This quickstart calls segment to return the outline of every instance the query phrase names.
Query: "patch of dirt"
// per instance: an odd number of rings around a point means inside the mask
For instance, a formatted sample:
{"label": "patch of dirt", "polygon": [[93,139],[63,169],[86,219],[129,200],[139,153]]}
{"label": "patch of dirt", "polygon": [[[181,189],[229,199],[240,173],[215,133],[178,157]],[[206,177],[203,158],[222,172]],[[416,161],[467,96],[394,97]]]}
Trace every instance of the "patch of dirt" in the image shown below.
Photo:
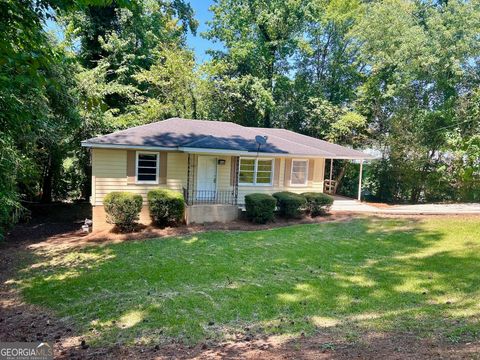
{"label": "patch of dirt", "polygon": [[313,218],[307,217],[300,219],[277,219],[273,222],[265,224],[254,224],[244,220],[238,220],[227,223],[214,223],[200,224],[182,225],[175,227],[158,228],[154,226],[144,226],[135,232],[129,233],[120,233],[114,230],[106,230],[94,232],[84,237],[84,242],[115,242],[127,240],[135,240],[160,237],[167,237],[194,234],[201,232],[216,230],[239,231],[248,231],[265,230],[294,225],[303,224],[310,224],[337,221],[348,221],[352,219],[352,214],[339,214],[337,215],[331,215]]}
{"label": "patch of dirt", "polygon": [[116,243],[131,240],[139,240],[153,238],[161,238],[194,234],[207,231],[216,230],[247,231],[264,230],[287,226],[302,224],[309,224],[339,221],[348,221],[353,218],[353,214],[343,213],[313,218],[307,217],[295,220],[283,219],[278,219],[274,222],[266,224],[253,224],[245,220],[239,220],[226,223],[217,223],[182,225],[175,227],[160,228],[153,226],[139,226],[137,231],[129,233],[120,233],[114,229],[97,231],[88,234],[81,231],[82,220],[67,222],[32,222],[28,224],[19,224],[7,235],[7,244],[23,247],[27,246],[32,249],[42,248],[46,250],[50,247],[61,249],[79,247],[90,245]]}
{"label": "patch of dirt", "polygon": [[80,231],[81,218],[54,222],[54,213],[49,213],[40,221],[33,221],[28,224],[19,225],[9,234],[7,243],[0,244],[0,341],[54,341],[55,358],[62,359],[252,359],[434,359],[442,358],[461,359],[480,359],[480,342],[455,344],[437,342],[427,339],[420,339],[409,333],[364,333],[352,344],[336,337],[333,333],[319,333],[310,337],[301,336],[294,338],[250,334],[239,336],[236,340],[223,343],[200,343],[193,347],[178,343],[164,345],[134,346],[123,346],[113,343],[111,347],[93,348],[85,343],[73,324],[66,319],[60,319],[44,308],[26,304],[12,282],[21,264],[29,260],[36,249],[59,250],[64,248],[124,241],[135,239],[191,234],[209,230],[258,230],[290,225],[331,221],[349,221],[354,215],[344,214],[335,214],[330,216],[292,221],[280,220],[275,223],[264,225],[254,225],[240,220],[229,224],[210,224],[161,229],[147,227],[134,234],[116,234],[111,232],[91,234],[85,234]]}

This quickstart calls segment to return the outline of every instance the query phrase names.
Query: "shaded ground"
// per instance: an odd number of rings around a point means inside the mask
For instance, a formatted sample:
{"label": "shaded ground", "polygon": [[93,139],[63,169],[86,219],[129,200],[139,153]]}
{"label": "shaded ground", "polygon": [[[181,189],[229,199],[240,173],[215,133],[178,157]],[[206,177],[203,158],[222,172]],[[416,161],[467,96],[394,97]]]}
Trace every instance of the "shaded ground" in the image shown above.
{"label": "shaded ground", "polygon": [[[207,340],[191,346],[176,342],[144,345],[134,344],[128,347],[90,347],[89,338],[67,317],[60,319],[41,307],[25,304],[10,279],[17,278],[17,269],[33,261],[32,256],[39,251],[69,251],[96,242],[101,242],[99,236],[85,235],[76,230],[79,226],[61,222],[56,224],[31,222],[31,224],[17,228],[12,234],[8,243],[0,248],[0,341],[17,341],[52,340],[56,341],[56,352],[59,357],[70,358],[154,358],[196,358],[262,358],[266,359],[291,358],[320,359],[325,358],[376,358],[380,359],[451,358],[479,358],[480,346],[475,337],[465,337],[461,332],[454,342],[432,337],[421,338],[409,331],[393,332],[381,332],[365,331],[352,325],[352,338],[346,338],[332,329],[325,328],[307,336],[296,336],[291,338],[265,334],[255,329],[245,329],[238,331],[230,341],[222,342]],[[180,228],[183,233],[196,233],[209,227]],[[127,236],[112,234],[108,242],[120,242],[126,240]],[[165,229],[160,232],[152,232],[152,236],[175,234],[177,230]],[[329,217],[329,221],[349,221],[348,217]],[[238,222],[234,227],[251,229],[249,225]],[[86,338],[87,342],[82,348],[81,343]],[[97,329],[91,328],[92,337]],[[217,225],[213,228],[225,227]]]}

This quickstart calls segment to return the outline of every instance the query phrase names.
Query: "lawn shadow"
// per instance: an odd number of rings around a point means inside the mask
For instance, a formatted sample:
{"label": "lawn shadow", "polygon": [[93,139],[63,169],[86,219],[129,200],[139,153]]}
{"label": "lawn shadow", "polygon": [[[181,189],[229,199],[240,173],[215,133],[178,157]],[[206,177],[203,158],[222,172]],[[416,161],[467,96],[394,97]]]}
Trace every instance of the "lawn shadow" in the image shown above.
{"label": "lawn shadow", "polygon": [[350,328],[387,330],[408,329],[428,332],[451,321],[466,321],[465,312],[473,307],[468,298],[479,293],[480,257],[479,253],[431,252],[425,251],[444,240],[445,232],[428,229],[419,220],[367,218],[349,222],[303,225],[252,232],[211,232],[168,239],[152,240],[78,249],[67,254],[38,254],[34,264],[22,271],[22,289],[27,301],[46,306],[74,320],[80,332],[99,344],[115,341],[126,344],[159,343],[173,340],[190,343],[206,340],[220,341],[247,333],[276,334],[301,334]]}

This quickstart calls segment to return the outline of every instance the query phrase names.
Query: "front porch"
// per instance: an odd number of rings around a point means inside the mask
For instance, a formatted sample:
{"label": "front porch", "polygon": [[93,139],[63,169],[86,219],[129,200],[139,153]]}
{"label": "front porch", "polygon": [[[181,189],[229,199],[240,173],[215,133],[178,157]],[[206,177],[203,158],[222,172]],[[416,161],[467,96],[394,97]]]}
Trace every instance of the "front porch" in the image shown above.
{"label": "front porch", "polygon": [[187,160],[187,174],[185,186],[182,189],[186,205],[188,206],[205,205],[238,205],[238,169],[239,157],[235,156],[218,154],[217,156],[206,155],[195,153],[189,153]]}
{"label": "front porch", "polygon": [[228,190],[215,190],[193,189],[188,189],[184,187],[183,190],[183,195],[187,206],[200,205],[214,205],[218,204],[233,205],[238,205],[238,187],[236,192],[234,189]]}
{"label": "front porch", "polygon": [[203,223],[217,222],[226,223],[235,220],[239,217],[238,196],[238,187],[225,190],[207,189],[200,189],[195,186],[183,188],[183,194],[186,206],[185,217],[186,225],[194,223],[200,224]]}
{"label": "front porch", "polygon": [[[254,192],[272,193],[280,191],[290,191],[298,193],[305,192],[322,192],[335,196],[338,188],[338,181],[333,179],[333,169],[334,159],[306,159],[307,163],[305,177],[305,183],[301,185],[293,185],[291,178],[293,176],[292,159],[275,157],[265,158],[253,155],[247,158],[232,155],[220,154],[214,156],[200,153],[188,153],[187,158],[187,175],[182,189],[186,206],[201,205],[217,205],[217,204],[242,206],[244,202],[244,195]],[[245,177],[242,173],[241,166],[241,159],[258,159],[272,161],[269,169],[270,183],[250,185],[239,183],[241,177]],[[358,181],[358,193],[357,200],[361,200],[361,195],[363,171],[363,160],[359,158],[360,170]]]}

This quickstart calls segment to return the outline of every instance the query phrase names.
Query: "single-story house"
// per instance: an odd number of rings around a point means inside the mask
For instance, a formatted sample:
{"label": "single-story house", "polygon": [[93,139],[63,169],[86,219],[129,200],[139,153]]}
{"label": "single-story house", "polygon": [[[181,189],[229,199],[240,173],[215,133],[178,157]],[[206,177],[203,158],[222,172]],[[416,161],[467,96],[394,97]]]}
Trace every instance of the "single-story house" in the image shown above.
{"label": "single-story house", "polygon": [[[145,205],[140,217],[142,223],[150,222],[146,202],[148,190],[156,188],[168,188],[183,192],[187,206],[186,216],[187,222],[228,221],[238,216],[238,210],[244,203],[244,196],[249,193],[258,192],[272,193],[285,190],[299,193],[309,191],[322,192],[332,184],[331,171],[333,159],[355,159],[361,162],[372,157],[362,152],[283,129],[246,127],[230,122],[195,120],[173,118],[135,127],[82,141],[82,145],[91,149],[92,173],[92,197],[94,230],[106,227],[103,199],[111,191],[127,191],[141,194]],[[329,180],[325,180],[326,159],[330,164]]]}

